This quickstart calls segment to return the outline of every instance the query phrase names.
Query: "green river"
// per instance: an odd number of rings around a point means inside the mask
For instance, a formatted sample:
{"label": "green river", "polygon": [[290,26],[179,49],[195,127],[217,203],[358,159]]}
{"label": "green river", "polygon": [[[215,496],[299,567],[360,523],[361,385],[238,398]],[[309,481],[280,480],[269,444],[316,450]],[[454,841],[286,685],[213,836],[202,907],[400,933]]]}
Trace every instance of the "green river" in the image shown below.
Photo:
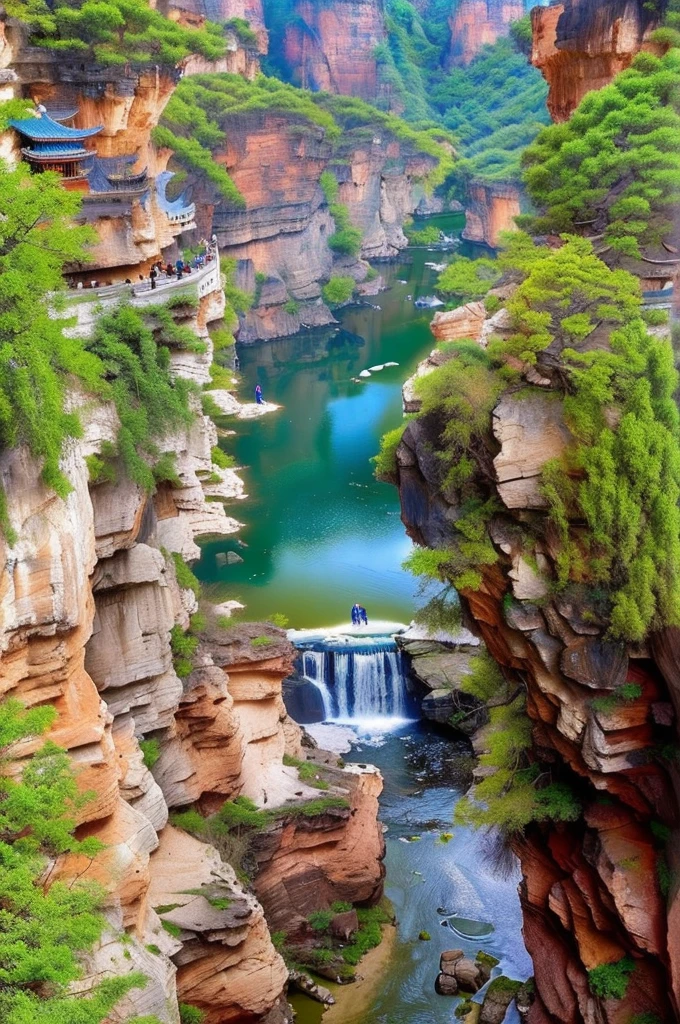
{"label": "green river", "polygon": [[[378,450],[381,434],[397,426],[402,418],[401,385],[432,347],[431,310],[414,308],[413,299],[432,294],[437,273],[423,264],[449,259],[446,253],[423,249],[409,250],[412,261],[379,266],[389,290],[367,300],[381,309],[354,305],[339,312],[340,326],[304,332],[292,337],[238,348],[243,380],[241,397],[251,402],[255,384],[260,381],[265,398],[284,407],[259,419],[238,422],[236,438],[221,442],[242,467],[248,498],[229,511],[246,525],[238,536],[248,547],[229,537],[204,544],[197,574],[203,583],[212,584],[217,598],[236,598],[246,604],[248,619],[256,620],[277,612],[286,614],[292,627],[317,627],[346,621],[355,600],[365,606],[371,619],[408,622],[413,613],[416,583],[400,566],[411,547],[400,520],[397,490],[374,479],[370,459]],[[449,234],[461,232],[464,221],[460,214],[433,218]],[[217,554],[233,549],[245,560],[239,565],[218,565]],[[397,362],[357,384],[350,381],[362,370],[388,362]]]}

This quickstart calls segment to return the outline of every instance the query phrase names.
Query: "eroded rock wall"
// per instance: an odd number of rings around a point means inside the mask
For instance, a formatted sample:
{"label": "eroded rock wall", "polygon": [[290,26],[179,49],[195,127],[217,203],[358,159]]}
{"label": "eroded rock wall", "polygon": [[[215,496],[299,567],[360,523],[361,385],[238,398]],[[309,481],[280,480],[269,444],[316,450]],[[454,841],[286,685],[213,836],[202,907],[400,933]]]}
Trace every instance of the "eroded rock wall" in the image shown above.
{"label": "eroded rock wall", "polygon": [[448,21],[450,30],[450,41],[447,59],[450,66],[459,65],[467,65],[479,52],[484,45],[492,44],[500,38],[508,35],[510,23],[522,18],[526,12],[525,0],[457,0]]}
{"label": "eroded rock wall", "polygon": [[[540,364],[525,371],[539,376],[545,394],[505,395],[494,408],[488,451],[479,454],[479,483],[498,505],[487,527],[498,562],[481,567],[481,586],[460,591],[468,623],[480,637],[516,692],[525,691],[534,753],[545,772],[576,794],[582,811],[575,822],[530,825],[513,844],[524,872],[520,892],[524,918],[524,938],[534,964],[537,996],[528,1018],[531,1024],[620,1024],[636,1019],[678,1021],[678,895],[676,855],[680,805],[677,769],[659,753],[677,744],[679,630],[665,629],[640,646],[612,640],[593,589],[578,584],[557,595],[551,587],[560,545],[547,517],[540,476],[544,463],[559,456],[572,441],[557,395],[550,392],[550,371]],[[418,544],[440,549],[453,546],[460,509],[454,489],[446,487],[435,452],[440,424],[423,417],[408,423],[396,457],[403,523]],[[599,998],[589,982],[589,970],[629,958],[633,973],[623,998]],[[420,372],[433,372],[438,362],[432,359]],[[482,732],[476,748],[486,749]],[[483,345],[484,327],[477,335]]]}
{"label": "eroded rock wall", "polygon": [[493,248],[498,247],[500,233],[515,230],[515,219],[521,212],[521,190],[517,184],[509,183],[500,183],[488,184],[472,180],[467,187],[465,206],[466,222],[462,237],[467,240],[484,244]]}
{"label": "eroded rock wall", "polygon": [[664,4],[651,4],[638,0],[564,0],[544,8],[537,7],[532,10],[533,43],[531,61],[541,71],[549,86],[548,107],[554,121],[563,121],[568,119],[583,97],[591,90],[601,88],[629,65],[641,48],[654,48],[648,37],[658,24]]}
{"label": "eroded rock wall", "polygon": [[379,89],[375,48],[386,40],[385,15],[382,0],[341,0],[332,4],[326,0],[296,0],[293,9],[293,17],[286,28],[284,40],[284,55],[295,85],[315,91],[321,90],[373,100],[377,97]]}

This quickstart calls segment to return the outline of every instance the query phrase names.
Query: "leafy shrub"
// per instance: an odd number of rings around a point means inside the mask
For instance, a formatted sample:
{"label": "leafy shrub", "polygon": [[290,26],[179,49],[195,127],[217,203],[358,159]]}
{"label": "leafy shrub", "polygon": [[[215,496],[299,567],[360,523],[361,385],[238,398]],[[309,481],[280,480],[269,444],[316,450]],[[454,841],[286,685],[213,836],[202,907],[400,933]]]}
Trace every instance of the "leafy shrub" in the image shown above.
{"label": "leafy shrub", "polygon": [[[524,155],[525,184],[540,215],[522,219],[535,233],[564,232],[586,223],[614,253],[638,258],[646,245],[656,245],[672,228],[669,212],[680,199],[680,181],[678,151],[680,144],[680,115],[675,104],[669,101],[669,84],[677,79],[680,66],[680,51],[672,49],[662,58],[644,52],[606,88],[587,94],[567,123],[544,128]],[[662,178],[665,187],[657,187]]]}
{"label": "leafy shrub", "polygon": [[313,930],[319,932],[327,932],[334,916],[332,910],[319,910],[311,913],[308,917],[308,922]]}
{"label": "leafy shrub", "polygon": [[300,306],[299,302],[292,298],[291,298],[286,301],[283,308],[287,315],[293,316],[297,316],[299,312]]}
{"label": "leafy shrub", "polygon": [[105,924],[101,911],[106,893],[98,886],[77,881],[52,881],[48,887],[43,884],[50,861],[65,852],[92,858],[103,847],[94,838],[74,839],[75,813],[91,798],[91,794],[80,794],[67,752],[48,741],[27,761],[19,777],[8,774],[8,747],[19,740],[42,735],[57,717],[52,706],[27,710],[15,699],[7,699],[0,704],[0,849],[0,902],[2,906],[3,979],[0,994],[0,1016],[5,1024],[78,1020],[79,1024],[100,1024],[129,990],[143,986],[146,980],[136,972],[122,978],[111,978],[90,988],[87,998],[68,992],[72,983],[82,978],[81,957],[90,951],[99,939]]}
{"label": "leafy shrub", "polygon": [[429,932],[422,930],[424,931],[420,931],[418,936],[419,940],[424,941],[429,941],[431,940],[431,936]]}
{"label": "leafy shrub", "polygon": [[116,468],[114,463],[109,459],[104,458],[100,455],[94,454],[85,457],[85,461],[88,469],[88,474],[89,482],[94,486],[101,483],[115,483],[117,478]]}
{"label": "leafy shrub", "polygon": [[341,305],[349,301],[353,294],[356,284],[353,278],[346,276],[336,276],[331,278],[327,284],[322,287],[322,295],[325,302],[330,306],[336,306]]}
{"label": "leafy shrub", "polygon": [[175,624],[170,631],[170,645],[173,656],[173,664],[175,672],[180,679],[186,678],[193,669],[193,658],[199,643],[198,638],[182,630],[181,626]]}
{"label": "leafy shrub", "polygon": [[198,599],[200,595],[201,589],[200,583],[187,564],[180,553],[172,552],[172,559],[174,564],[177,582],[181,589],[190,589]]}
{"label": "leafy shrub", "polygon": [[143,756],[143,762],[146,768],[151,770],[158,760],[160,756],[161,752],[160,744],[158,739],[153,738],[147,740],[143,739],[139,740],[139,746]]}
{"label": "leafy shrub", "polygon": [[405,228],[405,234],[410,245],[425,246],[435,244],[440,241],[442,234],[441,230],[433,225],[426,225],[423,229]]}
{"label": "leafy shrub", "polygon": [[503,271],[495,260],[484,258],[473,260],[458,255],[439,276],[437,280],[437,290],[446,295],[454,295],[469,300],[483,298],[489,290],[497,283]]}
{"label": "leafy shrub", "polygon": [[396,453],[408,421],[404,422],[392,430],[381,436],[379,453],[370,460],[375,464],[375,474],[378,479],[394,480],[397,468]]}
{"label": "leafy shrub", "polygon": [[464,692],[476,697],[485,703],[496,698],[504,698],[507,693],[507,684],[497,664],[485,647],[470,660],[470,671],[461,682],[461,688]]}
{"label": "leafy shrub", "polygon": [[225,452],[217,446],[216,446],[211,449],[211,459],[214,465],[221,469],[232,468],[235,464],[235,458],[231,455]]}
{"label": "leafy shrub", "polygon": [[276,627],[284,629],[288,626],[289,620],[283,613],[275,612],[268,616],[266,620]]}
{"label": "leafy shrub", "polygon": [[226,29],[234,31],[241,42],[251,47],[256,47],[258,43],[257,33],[252,29],[249,23],[246,19],[239,17],[233,17],[224,24]]}
{"label": "leafy shrub", "polygon": [[634,961],[629,957],[625,957],[617,962],[598,966],[588,971],[588,983],[592,993],[602,999],[613,999],[620,1000],[625,996],[630,978],[635,968]]}

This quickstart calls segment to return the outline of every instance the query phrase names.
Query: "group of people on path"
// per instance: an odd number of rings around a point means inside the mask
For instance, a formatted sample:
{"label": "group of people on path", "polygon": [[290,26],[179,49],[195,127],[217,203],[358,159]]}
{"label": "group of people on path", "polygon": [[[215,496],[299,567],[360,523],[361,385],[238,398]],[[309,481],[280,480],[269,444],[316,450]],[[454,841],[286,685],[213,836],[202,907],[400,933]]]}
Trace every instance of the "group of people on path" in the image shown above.
{"label": "group of people on path", "polygon": [[202,238],[200,243],[204,251],[195,254],[191,261],[184,260],[183,257],[179,257],[174,264],[170,261],[164,266],[162,261],[156,261],[152,266],[149,273],[150,284],[153,291],[156,287],[158,278],[164,273],[167,280],[175,278],[182,281],[183,276],[191,274],[192,270],[198,270],[215,259],[217,242],[216,236],[214,234],[210,242]]}
{"label": "group of people on path", "polygon": [[352,625],[368,625],[367,613],[365,608],[357,603],[355,603],[351,610]]}

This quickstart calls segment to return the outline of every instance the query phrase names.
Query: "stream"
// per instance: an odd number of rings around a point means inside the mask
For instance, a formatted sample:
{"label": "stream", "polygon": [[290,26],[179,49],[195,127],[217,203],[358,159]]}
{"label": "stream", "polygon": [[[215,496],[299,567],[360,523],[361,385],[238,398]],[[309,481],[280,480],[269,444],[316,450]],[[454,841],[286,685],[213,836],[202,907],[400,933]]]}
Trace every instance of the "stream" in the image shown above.
{"label": "stream", "polygon": [[[298,672],[308,683],[285,697],[291,714],[301,723],[330,722],[352,730],[353,747],[344,760],[376,763],[385,778],[380,810],[386,831],[386,890],[398,920],[396,939],[367,1005],[353,1014],[351,985],[339,993],[342,1024],[451,1024],[458,999],[434,994],[440,951],[460,947],[473,956],[481,948],[500,959],[502,972],[522,980],[531,975],[531,964],[522,942],[517,866],[499,864],[484,834],[451,826],[454,805],[471,784],[471,745],[420,720],[416,703],[407,695],[406,669],[390,635],[324,644],[323,635],[347,620],[354,601],[366,606],[370,623],[410,623],[419,599],[417,582],[400,567],[412,547],[402,526],[396,489],[374,479],[370,458],[377,452],[381,435],[402,420],[401,385],[434,345],[429,326],[433,310],[415,308],[413,300],[433,293],[437,272],[424,264],[449,261],[451,254],[414,247],[398,262],[378,267],[389,290],[340,311],[338,326],[238,348],[245,401],[260,382],[265,398],[284,408],[260,419],[241,421],[223,446],[235,454],[249,497],[229,511],[246,525],[238,536],[205,542],[195,571],[212,600],[238,599],[245,604],[249,621],[283,613],[294,630],[318,631],[317,641],[296,638],[300,649]],[[318,1024],[322,1007],[303,996],[292,996],[299,1024]],[[427,218],[449,234],[460,234],[464,221],[458,214]],[[463,244],[457,251],[467,255],[486,254],[488,250]],[[234,550],[244,561],[225,565],[221,554]],[[370,367],[377,367],[361,384],[351,380]],[[430,941],[418,941],[421,930],[431,933]],[[512,1007],[505,1022],[519,1020]]]}

